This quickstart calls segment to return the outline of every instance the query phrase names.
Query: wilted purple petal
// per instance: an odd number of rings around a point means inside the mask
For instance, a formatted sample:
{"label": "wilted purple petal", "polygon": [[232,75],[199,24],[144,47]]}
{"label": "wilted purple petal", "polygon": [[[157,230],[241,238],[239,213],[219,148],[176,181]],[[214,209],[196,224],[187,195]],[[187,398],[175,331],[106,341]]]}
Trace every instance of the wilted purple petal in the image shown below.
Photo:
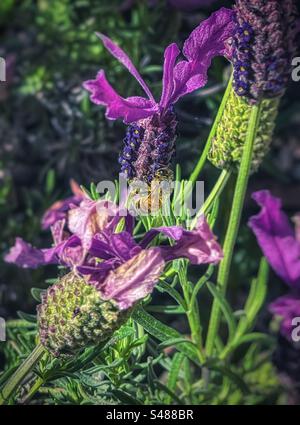
{"label": "wilted purple petal", "polygon": [[279,298],[272,303],[269,307],[271,313],[278,316],[282,318],[281,327],[281,332],[286,338],[291,339],[292,332],[294,327],[292,323],[294,318],[300,318],[300,295],[294,294],[290,294]]}
{"label": "wilted purple petal", "polygon": [[130,307],[136,302],[150,294],[163,271],[165,264],[159,250],[155,248],[146,250],[143,250],[130,260],[123,264],[115,270],[110,272],[107,278],[100,289],[102,298],[107,299],[112,299],[117,302],[120,309],[126,309]]}
{"label": "wilted purple petal", "polygon": [[7,255],[5,255],[4,259],[7,263],[11,263],[15,264],[20,267],[26,268],[30,268],[34,269],[42,265],[51,264],[58,264],[58,258],[57,253],[55,247],[47,249],[38,249],[27,243],[20,238],[16,238],[15,245],[12,247]]}
{"label": "wilted purple petal", "polygon": [[85,199],[79,206],[69,211],[69,228],[72,233],[80,238],[83,247],[87,252],[90,247],[94,235],[109,227],[113,219],[117,212],[117,207],[113,203],[106,201],[93,201],[89,199]]}
{"label": "wilted purple petal", "polygon": [[110,239],[111,245],[114,252],[116,256],[120,258],[124,262],[129,260],[130,259],[135,255],[136,255],[141,251],[141,247],[139,247],[132,237],[128,232],[121,232],[119,233],[113,234]]}
{"label": "wilted purple petal", "polygon": [[269,191],[265,190],[254,193],[252,197],[262,208],[259,214],[253,217],[249,221],[249,225],[255,234],[259,244],[266,258],[274,270],[284,281],[293,286],[299,285],[300,281],[300,243],[296,238],[292,227],[289,222],[288,217],[282,212],[280,199],[273,197]]}
{"label": "wilted purple petal", "polygon": [[161,226],[163,227],[154,228],[150,229],[143,238],[140,243],[140,246],[145,249],[154,238],[156,236],[161,233],[165,235],[165,236],[174,240],[177,241],[181,239],[183,235],[184,230],[182,226],[171,226],[167,227],[165,226]]}
{"label": "wilted purple petal", "polygon": [[192,264],[205,264],[209,263],[216,264],[223,258],[223,252],[214,235],[210,229],[204,216],[200,216],[196,229],[192,231],[184,230],[182,236],[174,246],[161,246],[159,248],[166,262],[179,258],[188,258]]}
{"label": "wilted purple petal", "polygon": [[84,260],[85,253],[80,239],[77,236],[73,235],[61,243],[56,247],[56,255],[58,256],[60,263],[69,267],[73,268],[78,265],[82,264]]}
{"label": "wilted purple petal", "polygon": [[191,34],[184,44],[183,53],[188,61],[181,61],[176,65],[174,69],[175,89],[170,100],[171,103],[175,103],[180,97],[204,86],[207,81],[207,72],[212,60],[215,56],[222,55],[226,52],[226,42],[232,35],[234,28],[233,16],[234,12],[230,9],[222,8],[214,13],[207,19],[200,24]]}
{"label": "wilted purple petal", "polygon": [[116,44],[109,38],[103,34],[99,33],[96,33],[103,43],[105,47],[119,62],[123,64],[134,77],[138,82],[152,102],[155,103],[153,96],[147,85],[130,59],[126,53]]}
{"label": "wilted purple petal", "polygon": [[76,271],[81,274],[87,277],[88,281],[94,286],[98,289],[102,286],[107,276],[110,271],[115,269],[121,265],[121,262],[117,259],[113,258],[106,261],[100,262],[94,261],[90,263],[85,263],[82,265],[76,267]]}
{"label": "wilted purple petal", "polygon": [[93,257],[106,260],[113,258],[118,258],[121,262],[125,262],[141,251],[141,247],[137,244],[129,233],[125,231],[118,233],[110,234],[105,238],[105,232],[101,234],[97,234],[93,239],[89,250],[89,254]]}
{"label": "wilted purple petal", "polygon": [[91,101],[98,105],[102,105],[106,106],[106,118],[113,120],[120,118],[123,118],[124,122],[128,123],[136,121],[140,119],[150,117],[157,109],[157,105],[148,99],[140,97],[130,97],[126,99],[118,95],[106,79],[104,70],[100,70],[95,80],[86,81],[82,86],[91,93]]}
{"label": "wilted purple petal", "polygon": [[63,241],[64,237],[64,229],[66,220],[64,219],[57,221],[51,226],[51,230],[52,236],[54,243],[54,245],[57,245]]}
{"label": "wilted purple petal", "polygon": [[42,228],[45,230],[49,228],[58,221],[65,219],[68,211],[73,208],[79,205],[83,198],[77,196],[73,196],[64,200],[58,201],[53,204],[45,213],[42,218]]}
{"label": "wilted purple petal", "polygon": [[84,194],[77,183],[71,179],[70,184],[73,194],[74,195],[66,199],[57,201],[48,209],[47,209],[42,218],[42,228],[47,229],[49,228],[58,221],[65,219],[69,210],[74,207],[78,206],[84,198]]}

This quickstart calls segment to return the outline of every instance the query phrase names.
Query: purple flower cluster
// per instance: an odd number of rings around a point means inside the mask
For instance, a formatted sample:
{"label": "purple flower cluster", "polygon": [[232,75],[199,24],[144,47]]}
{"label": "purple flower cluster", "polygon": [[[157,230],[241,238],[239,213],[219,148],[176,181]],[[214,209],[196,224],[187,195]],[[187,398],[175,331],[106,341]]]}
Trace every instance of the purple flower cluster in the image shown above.
{"label": "purple flower cluster", "polygon": [[[162,273],[167,262],[180,258],[186,258],[193,264],[218,263],[222,258],[222,252],[203,215],[199,220],[195,230],[189,231],[179,226],[162,227],[151,229],[138,244],[133,237],[134,218],[109,201],[93,201],[85,197],[78,206],[69,204],[70,208],[66,213],[66,218],[60,219],[59,215],[51,227],[54,245],[50,248],[38,249],[17,237],[16,243],[5,257],[5,261],[27,268],[34,268],[48,264],[60,264],[70,269],[76,274],[84,278],[99,291],[102,300],[115,300],[120,310],[128,309],[137,301],[143,298],[151,292]],[[153,245],[153,239],[159,234],[175,241],[172,246],[165,244],[158,246]],[[125,219],[122,231],[116,231],[121,219]]]}
{"label": "purple flower cluster", "polygon": [[280,199],[272,196],[269,191],[261,191],[253,194],[253,199],[261,206],[261,210],[259,214],[251,218],[249,224],[255,234],[259,244],[265,256],[275,272],[290,286],[290,293],[278,299],[271,304],[270,311],[282,318],[282,324],[281,329],[283,334],[290,339],[292,331],[292,319],[300,316],[300,222],[299,216],[295,218],[296,229],[294,230],[289,221],[287,216],[282,212]]}
{"label": "purple flower cluster", "polygon": [[253,104],[262,98],[273,98],[284,94],[291,70],[291,60],[295,53],[296,44],[295,39],[298,30],[296,24],[296,8],[294,0],[236,0],[235,13],[235,28],[232,40],[232,56],[234,68],[234,84],[235,92],[241,96],[246,96]]}
{"label": "purple flower cluster", "polygon": [[121,165],[121,172],[128,176],[129,179],[133,179],[136,175],[134,167],[134,164],[138,157],[138,152],[142,142],[144,135],[144,129],[136,124],[132,124],[127,127],[126,135],[123,141],[124,143],[124,147],[122,152],[119,158],[119,162]]}
{"label": "purple flower cluster", "polygon": [[170,44],[165,50],[163,71],[162,90],[160,101],[156,102],[149,88],[126,53],[106,36],[101,34],[99,36],[107,50],[121,63],[126,67],[143,89],[148,98],[134,97],[124,98],[117,94],[107,80],[104,71],[100,70],[95,80],[85,81],[84,86],[91,94],[91,101],[95,103],[106,107],[106,117],[113,120],[122,118],[126,124],[131,124],[125,138],[124,148],[120,158],[122,170],[130,178],[137,177],[147,181],[151,181],[159,169],[169,168],[173,153],[176,136],[176,119],[172,106],[182,97],[204,86],[207,81],[207,72],[213,58],[218,55],[224,55],[227,51],[226,41],[231,37],[233,26],[233,10],[222,8],[200,24],[191,34],[184,44],[182,52],[185,58],[181,60],[177,60],[181,52],[175,43]]}

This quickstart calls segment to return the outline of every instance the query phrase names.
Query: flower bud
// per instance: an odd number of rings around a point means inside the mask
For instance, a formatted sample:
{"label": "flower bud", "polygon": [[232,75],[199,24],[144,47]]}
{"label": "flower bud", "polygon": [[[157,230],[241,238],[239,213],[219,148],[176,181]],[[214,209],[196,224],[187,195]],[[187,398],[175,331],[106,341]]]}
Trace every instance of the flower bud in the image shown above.
{"label": "flower bud", "polygon": [[[222,117],[217,129],[215,136],[212,141],[212,146],[208,157],[212,164],[221,169],[238,168],[242,155],[252,107],[245,98],[236,95],[232,88]],[[254,146],[252,162],[252,172],[257,170],[269,149],[275,126],[275,122],[278,112],[279,102],[279,98],[273,99],[263,99],[261,102],[261,115]]]}

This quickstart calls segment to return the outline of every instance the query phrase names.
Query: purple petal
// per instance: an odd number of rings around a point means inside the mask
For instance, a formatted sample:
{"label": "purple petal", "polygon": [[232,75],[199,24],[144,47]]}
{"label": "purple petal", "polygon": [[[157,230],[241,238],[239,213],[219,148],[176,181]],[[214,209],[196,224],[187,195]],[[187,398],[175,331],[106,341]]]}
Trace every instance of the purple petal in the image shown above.
{"label": "purple petal", "polygon": [[51,230],[52,236],[54,243],[54,245],[57,245],[63,241],[64,237],[64,229],[66,220],[64,219],[57,221],[51,226]]}
{"label": "purple petal", "polygon": [[91,245],[89,249],[89,254],[93,257],[95,257],[99,259],[106,260],[110,259],[114,256],[110,245],[108,241],[102,240],[99,238],[100,234],[97,234],[92,240]]}
{"label": "purple petal", "polygon": [[73,235],[58,245],[55,249],[56,254],[61,264],[66,265],[71,268],[73,268],[78,265],[81,265],[84,260],[85,254],[81,241],[77,236]]}
{"label": "purple petal", "polygon": [[106,48],[119,62],[123,64],[134,77],[138,82],[153,103],[155,103],[153,96],[147,85],[130,59],[124,51],[110,39],[105,35],[100,33],[96,33],[98,37],[102,40],[103,44]]}
{"label": "purple petal", "polygon": [[92,240],[95,234],[109,227],[113,219],[117,212],[117,207],[109,201],[94,201],[87,199],[81,202],[80,206],[69,211],[69,228],[72,233],[80,238],[83,247],[87,252],[90,247]]}
{"label": "purple petal", "polygon": [[55,202],[45,213],[42,218],[42,228],[45,230],[49,228],[58,221],[65,219],[69,210],[79,205],[82,200],[83,200],[83,196],[73,196],[66,199]]}
{"label": "purple petal", "polygon": [[107,260],[113,258],[118,258],[121,262],[125,262],[141,251],[141,247],[137,244],[129,233],[124,231],[119,233],[111,234],[105,239],[105,233],[97,234],[93,239],[89,250],[89,254],[94,257]]}
{"label": "purple petal", "polygon": [[291,339],[292,332],[294,327],[292,323],[293,319],[300,316],[300,296],[295,294],[290,294],[279,298],[272,303],[269,307],[271,313],[282,318],[281,325],[281,332],[286,338]]}
{"label": "purple petal", "polygon": [[184,230],[182,236],[174,246],[161,246],[159,248],[166,262],[179,258],[188,258],[192,264],[205,264],[209,263],[216,264],[223,258],[223,252],[214,235],[210,229],[204,216],[200,216],[196,229],[193,231]]}
{"label": "purple petal", "polygon": [[87,276],[88,281],[94,286],[98,289],[102,287],[104,282],[110,271],[117,268],[121,264],[119,260],[114,259],[110,259],[110,260],[99,263],[90,264],[88,263],[76,267],[76,271],[82,275]]}
{"label": "purple petal", "polygon": [[169,104],[175,87],[174,75],[174,69],[177,58],[180,53],[179,49],[174,42],[165,49],[164,56],[163,84],[162,97],[161,95],[160,106],[165,109]]}
{"label": "purple petal", "polygon": [[177,241],[181,239],[183,235],[184,229],[180,226],[172,226],[166,227],[162,226],[164,227],[153,228],[147,232],[145,236],[143,238],[140,243],[140,246],[145,249],[154,238],[156,236],[161,233],[165,235],[165,236],[174,240]]}
{"label": "purple petal", "polygon": [[106,106],[106,118],[114,120],[122,117],[125,123],[129,123],[137,121],[140,119],[149,117],[159,108],[153,101],[140,97],[130,97],[125,99],[118,95],[106,79],[104,71],[100,70],[95,80],[86,81],[82,86],[91,93],[91,101],[98,105],[102,105]]}
{"label": "purple petal", "polygon": [[123,264],[115,270],[110,272],[102,287],[100,288],[103,299],[111,299],[117,302],[120,309],[127,309],[133,305],[134,303],[150,294],[163,271],[165,263],[160,253],[160,251],[154,248],[154,249],[143,250],[130,260]]}
{"label": "purple petal", "polygon": [[42,218],[42,228],[47,229],[54,225],[58,221],[65,219],[69,210],[74,207],[79,205],[82,200],[86,197],[75,180],[71,179],[70,182],[71,189],[73,193],[73,196],[66,199],[55,202],[51,207],[47,210]]}
{"label": "purple petal", "polygon": [[272,196],[269,191],[259,191],[252,195],[253,199],[262,207],[260,213],[249,220],[249,225],[255,234],[258,242],[265,256],[275,272],[287,283],[294,286],[300,283],[300,243],[296,239],[292,227],[289,222],[288,218],[281,210],[281,200]]}
{"label": "purple petal", "polygon": [[174,70],[175,88],[172,96],[169,102],[174,103],[181,97],[204,86],[207,81],[207,71],[214,57],[220,55],[224,55],[226,51],[226,42],[232,35],[234,27],[233,16],[234,12],[230,9],[222,8],[214,13],[207,19],[200,24],[191,34],[184,44],[183,52],[188,61],[181,61],[175,66]]}
{"label": "purple petal", "polygon": [[125,232],[119,232],[121,233],[113,234],[111,237],[111,244],[115,254],[117,256],[123,261],[127,261],[130,259],[135,255],[136,255],[141,251],[141,247],[138,246],[129,233]]}
{"label": "purple petal", "polygon": [[27,243],[20,238],[16,238],[15,245],[11,248],[9,252],[4,258],[6,262],[15,264],[20,267],[26,268],[30,268],[34,269],[42,265],[51,264],[58,264],[58,258],[56,248],[44,249],[40,250]]}

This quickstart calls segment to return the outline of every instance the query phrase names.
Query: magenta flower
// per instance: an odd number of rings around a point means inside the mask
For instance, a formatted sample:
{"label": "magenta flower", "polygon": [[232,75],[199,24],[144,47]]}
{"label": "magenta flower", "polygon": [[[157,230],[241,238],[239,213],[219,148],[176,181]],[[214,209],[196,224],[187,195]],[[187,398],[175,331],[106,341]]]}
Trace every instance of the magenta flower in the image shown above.
{"label": "magenta flower", "polygon": [[280,199],[273,197],[269,191],[260,191],[253,194],[253,198],[262,208],[260,213],[250,219],[249,224],[256,236],[259,244],[265,256],[275,272],[287,283],[293,288],[300,284],[300,241],[289,221],[287,216],[282,212]]}
{"label": "magenta flower", "polygon": [[292,332],[295,325],[293,325],[293,318],[300,318],[300,293],[291,293],[281,297],[277,299],[272,303],[270,304],[269,309],[271,313],[281,318],[281,332],[287,339],[291,339]]}
{"label": "magenta flower", "polygon": [[295,317],[300,317],[300,251],[299,216],[295,217],[296,228],[295,232],[286,215],[282,212],[280,199],[273,197],[269,191],[265,190],[254,193],[253,198],[261,207],[260,213],[250,219],[249,224],[255,234],[259,244],[264,254],[274,271],[289,285],[291,292],[287,295],[279,298],[270,305],[270,311],[282,318],[281,327],[281,331],[287,338],[291,338],[292,328],[292,319]]}
{"label": "magenta flower", "polygon": [[[69,211],[69,228],[65,230],[65,219],[58,222],[51,228],[54,241],[54,247],[40,250],[18,238],[15,245],[5,257],[5,261],[23,267],[34,268],[47,264],[62,264],[80,275],[85,276],[88,282],[99,290],[102,299],[112,299],[116,301],[120,309],[126,309],[150,293],[161,275],[167,262],[180,258],[187,258],[193,264],[217,264],[222,258],[222,252],[203,215],[199,220],[198,225],[194,231],[188,231],[179,226],[165,227],[150,230],[138,244],[133,238],[133,219],[129,214],[125,218],[124,231],[116,233],[116,228],[121,218],[120,212],[116,206],[106,201],[92,201],[86,199],[76,208]],[[176,241],[174,245],[151,246],[154,238],[157,234],[161,234]]]}
{"label": "magenta flower", "polygon": [[124,118],[125,123],[131,123],[150,116],[158,112],[163,113],[181,97],[204,86],[207,81],[207,71],[214,56],[224,54],[225,48],[224,43],[231,36],[233,12],[229,9],[222,8],[200,24],[186,41],[183,48],[183,53],[186,59],[177,62],[180,51],[175,43],[171,44],[166,48],[164,56],[163,88],[160,102],[156,102],[149,88],[126,53],[103,34],[98,35],[109,52],[124,65],[137,81],[145,92],[148,98],[137,97],[123,98],[110,86],[102,69],[94,80],[85,81],[84,86],[91,94],[91,101],[95,103],[106,107],[106,115],[108,119]]}
{"label": "magenta flower", "polygon": [[183,96],[204,86],[207,81],[207,72],[213,57],[226,54],[226,42],[232,34],[233,26],[233,11],[223,8],[200,24],[191,34],[184,44],[182,52],[185,58],[178,61],[181,52],[176,44],[172,43],[165,49],[161,98],[157,103],[149,88],[125,52],[104,35],[98,34],[107,50],[120,62],[127,68],[145,92],[146,97],[136,97],[122,98],[107,81],[104,70],[100,70],[96,79],[84,82],[84,87],[91,93],[90,97],[92,102],[106,107],[106,118],[113,120],[121,118],[129,125],[124,142],[124,148],[119,160],[121,164],[121,171],[126,174],[129,179],[137,178],[150,183],[156,177],[161,175],[161,171],[170,168],[170,163],[174,153],[177,121],[172,106]]}
{"label": "magenta flower", "polygon": [[78,206],[84,198],[84,194],[78,185],[74,180],[71,180],[70,184],[73,194],[73,196],[66,199],[55,202],[45,213],[42,218],[42,229],[48,229],[58,221],[65,219],[69,210],[76,206]]}

